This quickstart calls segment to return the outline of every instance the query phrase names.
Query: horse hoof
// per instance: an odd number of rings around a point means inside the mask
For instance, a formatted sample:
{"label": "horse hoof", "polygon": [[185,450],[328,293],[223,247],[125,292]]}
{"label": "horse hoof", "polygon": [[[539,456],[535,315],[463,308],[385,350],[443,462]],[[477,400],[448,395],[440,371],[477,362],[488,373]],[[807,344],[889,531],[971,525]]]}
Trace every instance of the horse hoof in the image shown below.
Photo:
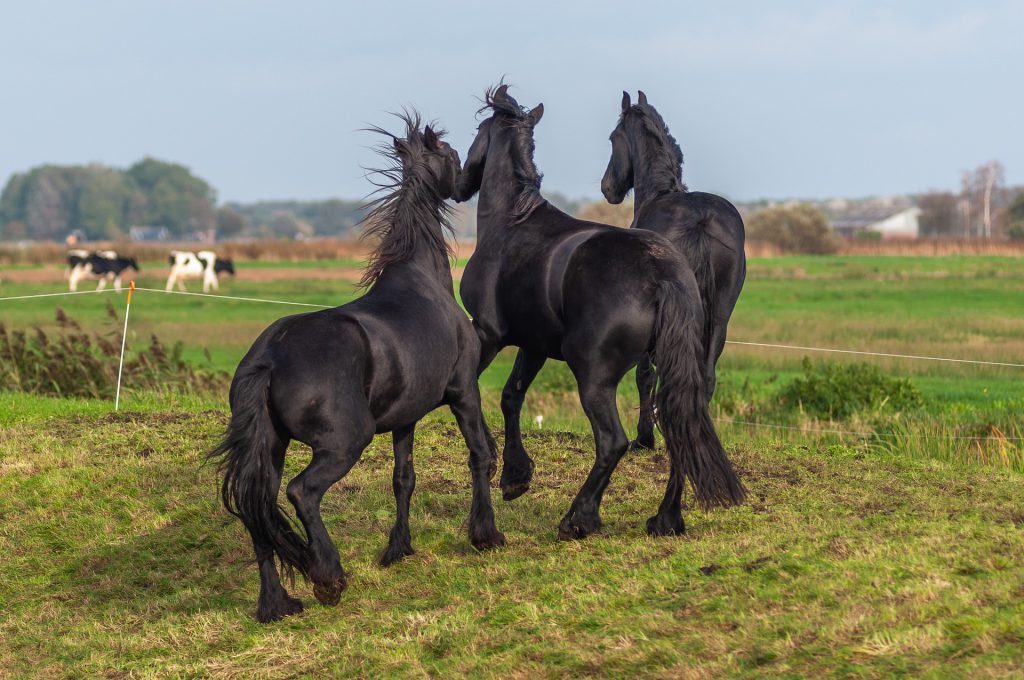
{"label": "horse hoof", "polygon": [[581,540],[584,539],[601,528],[601,523],[598,519],[597,521],[574,522],[564,521],[560,524],[558,534],[558,540],[563,541]]}
{"label": "horse hoof", "polygon": [[642,441],[638,438],[630,443],[630,451],[635,451],[654,450],[655,446],[653,439],[649,441],[646,440]]}
{"label": "horse hoof", "polygon": [[396,546],[389,545],[381,557],[379,562],[382,567],[387,567],[394,563],[416,553],[410,545]]}
{"label": "horse hoof", "polygon": [[478,550],[488,550],[506,546],[506,539],[503,533],[495,529],[480,536],[471,536],[471,544]]}
{"label": "horse hoof", "polygon": [[313,591],[316,598],[321,604],[328,606],[334,606],[338,604],[341,598],[341,595],[347,586],[347,579],[342,577],[333,582],[325,584],[314,584]]}
{"label": "horse hoof", "polygon": [[289,596],[285,596],[275,603],[270,605],[258,607],[256,614],[257,621],[261,623],[268,623],[282,619],[287,616],[298,614],[303,611],[303,606],[300,600]]}
{"label": "horse hoof", "polygon": [[677,536],[681,536],[685,534],[685,525],[681,516],[673,517],[666,517],[662,515],[657,515],[648,519],[646,526],[647,532],[651,537]]}
{"label": "horse hoof", "polygon": [[510,465],[506,463],[503,469],[500,484],[504,501],[510,501],[516,499],[525,493],[529,490],[535,466],[532,460],[527,459],[528,464],[524,467],[521,462],[515,465]]}
{"label": "horse hoof", "polygon": [[526,493],[530,487],[530,483],[520,483],[516,484],[511,484],[506,486],[502,486],[502,496],[504,501],[512,501]]}

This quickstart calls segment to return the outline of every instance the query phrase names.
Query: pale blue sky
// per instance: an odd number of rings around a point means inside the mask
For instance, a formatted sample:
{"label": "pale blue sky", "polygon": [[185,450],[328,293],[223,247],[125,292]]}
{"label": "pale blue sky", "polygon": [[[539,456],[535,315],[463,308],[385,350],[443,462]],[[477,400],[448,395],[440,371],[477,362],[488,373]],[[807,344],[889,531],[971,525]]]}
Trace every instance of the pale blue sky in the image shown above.
{"label": "pale blue sky", "polygon": [[994,158],[1005,163],[1009,183],[1024,183],[1024,39],[1024,2],[562,2],[499,2],[389,3],[100,0],[94,2],[34,0],[0,8],[0,180],[39,163],[101,162],[123,167],[146,154],[183,163],[215,185],[222,200],[364,196],[369,187],[359,166],[373,163],[370,135],[357,131],[367,123],[392,125],[385,113],[411,103],[452,130],[451,142],[464,153],[474,133],[477,97],[504,73],[522,104],[545,103],[546,116],[537,129],[537,161],[548,189],[597,198],[622,89],[643,89],[666,118],[686,154],[684,177],[692,188],[717,192],[736,199],[875,195],[958,186],[960,171]]}

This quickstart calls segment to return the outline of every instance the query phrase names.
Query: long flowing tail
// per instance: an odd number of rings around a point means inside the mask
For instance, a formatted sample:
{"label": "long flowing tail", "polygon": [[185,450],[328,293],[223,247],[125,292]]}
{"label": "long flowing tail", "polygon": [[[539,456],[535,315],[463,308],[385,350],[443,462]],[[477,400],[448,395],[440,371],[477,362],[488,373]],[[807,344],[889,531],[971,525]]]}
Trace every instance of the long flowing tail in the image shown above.
{"label": "long flowing tail", "polygon": [[224,439],[207,455],[211,458],[221,458],[220,468],[224,476],[221,491],[221,498],[226,509],[241,520],[252,536],[255,545],[271,545],[279,560],[283,571],[290,575],[293,569],[308,577],[308,544],[295,530],[292,522],[277,503],[281,479],[272,459],[274,443],[278,436],[274,429],[268,408],[269,386],[271,374],[269,366],[259,366],[235,379],[232,391],[232,414]]}
{"label": "long flowing tail", "polygon": [[693,486],[698,504],[703,508],[741,504],[745,497],[746,491],[734,470],[714,428],[705,396],[705,377],[703,369],[704,345],[701,339],[703,313],[681,282],[673,278],[661,280],[657,294],[657,313],[654,361],[658,377],[656,400],[659,422],[672,462],[672,474],[687,477]]}
{"label": "long flowing tail", "polygon": [[[713,309],[717,291],[714,266],[711,254],[711,244],[706,230],[711,217],[705,209],[694,227],[683,232],[681,239],[680,250],[688,260],[697,282],[703,311],[703,322],[700,329],[704,352],[712,351],[710,346],[713,328]],[[701,362],[706,362],[706,354],[702,354]]]}

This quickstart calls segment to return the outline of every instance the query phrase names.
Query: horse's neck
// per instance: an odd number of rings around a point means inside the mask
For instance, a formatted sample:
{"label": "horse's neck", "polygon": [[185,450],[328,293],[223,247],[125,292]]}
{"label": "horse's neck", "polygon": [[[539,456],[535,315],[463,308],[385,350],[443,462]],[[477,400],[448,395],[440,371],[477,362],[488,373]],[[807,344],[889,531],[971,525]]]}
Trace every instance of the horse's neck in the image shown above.
{"label": "horse's neck", "polygon": [[503,162],[495,163],[489,158],[485,168],[478,197],[477,212],[477,234],[478,244],[495,239],[509,232],[504,228],[513,219],[517,200],[522,189],[511,160],[502,158]]}
{"label": "horse's neck", "polygon": [[677,172],[673,172],[676,160],[667,158],[669,151],[650,139],[645,137],[635,148],[637,156],[633,163],[634,171],[634,205],[637,210],[647,201],[669,192],[681,190],[680,182],[677,178]]}
{"label": "horse's neck", "polygon": [[[432,280],[436,281],[444,288],[451,290],[453,283],[447,252],[440,250],[432,243],[424,238],[419,238],[410,256],[405,262],[422,271]],[[430,225],[431,230],[436,229],[440,234],[443,242],[443,229],[440,219]]]}

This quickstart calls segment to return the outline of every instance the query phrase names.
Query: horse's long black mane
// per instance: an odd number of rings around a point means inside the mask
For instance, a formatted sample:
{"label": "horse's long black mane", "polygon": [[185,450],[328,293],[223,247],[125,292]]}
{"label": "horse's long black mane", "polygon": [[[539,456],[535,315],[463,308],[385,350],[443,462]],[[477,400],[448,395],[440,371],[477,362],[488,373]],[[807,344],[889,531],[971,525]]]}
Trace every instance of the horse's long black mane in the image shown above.
{"label": "horse's long black mane", "polygon": [[682,180],[683,153],[662,117],[650,104],[636,103],[621,114],[622,122],[628,116],[636,116],[640,122],[642,131],[646,133],[646,141],[653,142],[657,150],[647,154],[645,161],[650,169],[652,184],[673,191],[687,191],[687,187]]}
{"label": "horse's long black mane", "polygon": [[[450,218],[452,209],[438,192],[439,178],[435,177],[431,167],[425,160],[427,149],[421,127],[422,119],[415,110],[394,114],[405,123],[406,131],[404,140],[375,125],[367,130],[386,136],[389,141],[376,145],[375,150],[389,162],[385,167],[370,169],[371,181],[383,195],[365,205],[369,212],[361,222],[366,225],[361,238],[376,237],[379,241],[370,259],[358,286],[367,287],[375,283],[388,266],[409,260],[421,244],[434,249],[444,260],[453,257],[453,250],[445,238],[445,232],[451,232]],[[445,132],[434,127],[439,139]]]}
{"label": "horse's long black mane", "polygon": [[495,122],[514,129],[516,133],[513,148],[513,160],[516,183],[516,193],[512,213],[514,223],[520,222],[545,201],[540,192],[543,175],[538,170],[533,159],[535,148],[532,124],[527,111],[506,93],[506,85],[502,82],[486,91],[483,106],[478,113],[489,110],[499,115]]}

